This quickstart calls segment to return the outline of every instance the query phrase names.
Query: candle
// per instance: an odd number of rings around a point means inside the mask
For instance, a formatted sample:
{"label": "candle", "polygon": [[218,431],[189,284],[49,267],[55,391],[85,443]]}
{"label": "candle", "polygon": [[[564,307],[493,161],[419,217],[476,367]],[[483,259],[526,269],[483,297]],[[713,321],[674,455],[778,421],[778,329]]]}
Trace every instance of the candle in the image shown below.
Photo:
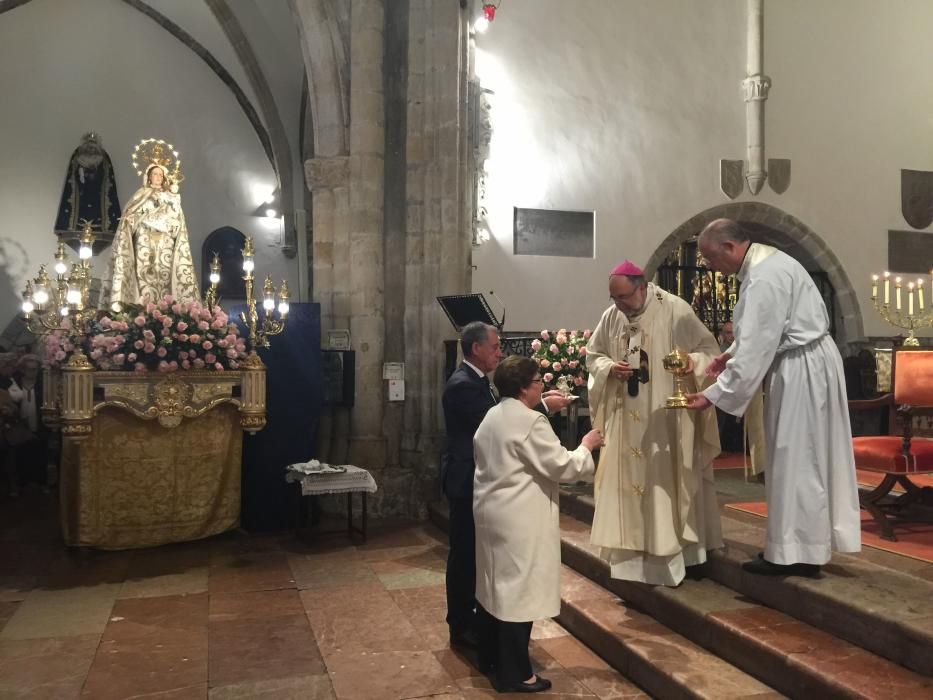
{"label": "candle", "polygon": [[[890,272],[885,271],[883,277],[884,275],[884,304],[885,306],[889,305],[890,289]],[[930,272],[933,274],[933,271]]]}
{"label": "candle", "polygon": [[910,282],[908,285],[908,316],[913,316],[914,312],[914,283]]}
{"label": "candle", "polygon": [[902,277],[895,277],[895,288],[896,298],[895,307],[897,311],[900,311],[902,307],[901,300],[901,289]]}
{"label": "candle", "polygon": [[871,298],[873,301],[877,298],[878,286],[878,279],[879,279],[878,275],[872,275],[872,279]]}
{"label": "candle", "polygon": [[917,283],[918,297],[919,311],[923,313],[925,306],[924,302],[923,285],[923,278],[918,278]]}

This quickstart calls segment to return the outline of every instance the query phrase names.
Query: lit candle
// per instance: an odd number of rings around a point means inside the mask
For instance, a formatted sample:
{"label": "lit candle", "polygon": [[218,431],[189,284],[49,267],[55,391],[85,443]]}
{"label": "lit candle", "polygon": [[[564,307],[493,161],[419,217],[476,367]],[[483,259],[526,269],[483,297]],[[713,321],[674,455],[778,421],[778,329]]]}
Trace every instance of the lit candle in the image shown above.
{"label": "lit candle", "polygon": [[908,285],[908,316],[913,316],[914,312],[914,283],[910,282]]}
{"label": "lit candle", "polygon": [[878,286],[878,279],[879,279],[878,275],[872,275],[872,279],[871,298],[873,301],[877,298]]}
{"label": "lit candle", "polygon": [[925,308],[924,300],[923,287],[923,279],[918,277],[917,283],[919,310],[919,311],[923,312]]}
{"label": "lit candle", "polygon": [[[890,297],[890,272],[885,271],[883,277],[884,275],[884,304],[885,306],[889,305]],[[930,272],[933,274],[933,271]]]}
{"label": "lit candle", "polygon": [[895,307],[898,312],[902,309],[901,296],[901,289],[902,277],[895,277],[895,286],[896,298]]}

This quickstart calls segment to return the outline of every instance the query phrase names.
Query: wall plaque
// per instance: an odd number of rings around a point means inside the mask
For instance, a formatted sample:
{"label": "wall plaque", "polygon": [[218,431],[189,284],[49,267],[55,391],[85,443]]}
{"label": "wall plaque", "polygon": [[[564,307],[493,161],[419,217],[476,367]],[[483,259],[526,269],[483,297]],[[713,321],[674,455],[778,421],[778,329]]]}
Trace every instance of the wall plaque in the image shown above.
{"label": "wall plaque", "polygon": [[594,212],[586,211],[569,211],[519,208],[515,207],[514,212],[514,255],[536,255],[589,258],[594,258]]}

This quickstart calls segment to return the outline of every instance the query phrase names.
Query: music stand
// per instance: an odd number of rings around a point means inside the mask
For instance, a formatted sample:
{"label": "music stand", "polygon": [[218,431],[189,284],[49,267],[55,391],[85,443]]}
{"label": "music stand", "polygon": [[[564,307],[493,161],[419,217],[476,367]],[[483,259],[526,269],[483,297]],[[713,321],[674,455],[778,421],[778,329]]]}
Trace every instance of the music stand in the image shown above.
{"label": "music stand", "polygon": [[480,321],[495,327],[501,332],[505,317],[500,321],[494,315],[482,294],[439,296],[437,300],[458,333],[468,324],[475,321]]}

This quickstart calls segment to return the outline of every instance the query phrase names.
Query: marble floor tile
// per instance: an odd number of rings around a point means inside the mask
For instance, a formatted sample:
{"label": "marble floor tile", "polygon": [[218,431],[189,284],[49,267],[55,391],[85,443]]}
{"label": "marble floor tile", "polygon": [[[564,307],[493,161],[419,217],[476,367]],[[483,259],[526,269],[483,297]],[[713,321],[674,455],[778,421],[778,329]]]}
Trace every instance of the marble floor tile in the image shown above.
{"label": "marble floor tile", "polygon": [[7,622],[13,615],[20,604],[20,601],[11,601],[7,602],[0,602],[0,632]]}
{"label": "marble floor tile", "polygon": [[209,572],[208,590],[212,593],[236,592],[283,589],[297,587],[284,552],[248,552],[240,554],[212,554]]}
{"label": "marble floor tile", "polygon": [[377,581],[373,571],[367,562],[354,551],[350,554],[342,554],[338,556],[321,555],[323,556],[290,554],[288,560],[297,588],[302,590],[340,587]]}
{"label": "marble floor tile", "polygon": [[642,690],[623,677],[592,651],[574,637],[568,636],[539,640],[540,646],[571,675],[592,693],[602,700],[615,700],[623,698],[644,698],[648,697]]}
{"label": "marble floor tile", "polygon": [[457,684],[444,669],[432,653],[424,651],[351,652],[343,651],[327,655],[327,664],[338,700],[389,700],[458,692]]}
{"label": "marble floor tile", "polygon": [[209,611],[209,621],[213,623],[223,621],[257,619],[301,615],[305,613],[298,591],[293,589],[258,591],[239,593],[218,593],[210,596]]}
{"label": "marble floor tile", "polygon": [[382,651],[411,651],[426,650],[426,646],[421,636],[398,607],[387,591],[376,585],[355,587],[351,589],[330,589],[330,597],[320,598],[320,592],[314,592],[315,599],[311,604],[312,591],[302,591],[301,595],[318,644],[325,655],[335,650]]}
{"label": "marble floor tile", "polygon": [[102,641],[134,642],[140,639],[149,642],[168,640],[178,637],[205,635],[208,621],[208,597],[206,593],[199,594],[117,600],[103,635]]}
{"label": "marble floor tile", "polygon": [[119,597],[123,598],[136,597],[150,597],[200,593],[207,590],[210,552],[204,545],[186,543],[182,545],[173,545],[134,552]]}
{"label": "marble floor tile", "polygon": [[98,646],[100,637],[94,634],[58,638],[0,640],[0,698],[21,698],[58,700],[62,698],[77,698],[80,693]]}
{"label": "marble floor tile", "polygon": [[209,622],[209,679],[211,687],[302,675],[317,675],[325,673],[325,667],[305,614],[269,618],[237,618]]}
{"label": "marble floor tile", "polygon": [[102,633],[122,584],[113,583],[94,586],[55,590],[34,589],[20,605],[0,633],[0,640],[11,639],[50,638]]}
{"label": "marble floor tile", "polygon": [[210,700],[330,700],[336,699],[330,678],[326,673],[317,675],[296,676],[214,687],[210,689],[209,696]]}

